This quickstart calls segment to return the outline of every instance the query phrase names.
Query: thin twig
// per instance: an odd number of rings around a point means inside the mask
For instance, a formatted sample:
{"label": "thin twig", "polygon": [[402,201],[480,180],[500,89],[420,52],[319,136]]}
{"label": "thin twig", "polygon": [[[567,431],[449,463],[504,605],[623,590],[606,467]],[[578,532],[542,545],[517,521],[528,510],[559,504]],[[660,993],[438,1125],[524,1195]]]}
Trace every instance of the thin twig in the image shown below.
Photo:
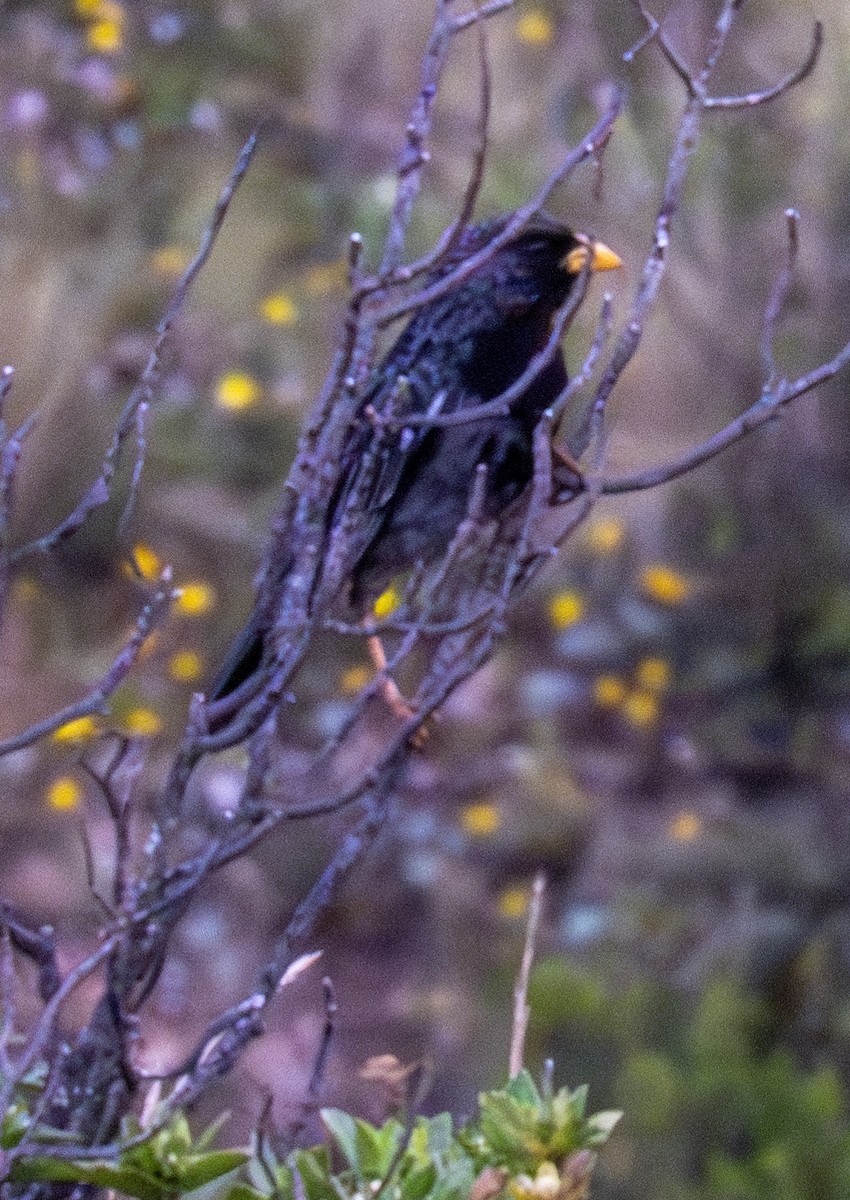
{"label": "thin twig", "polygon": [[[139,381],[132,390],[116,423],[111,442],[103,459],[100,474],[71,513],[64,518],[48,533],[14,550],[9,556],[10,564],[15,565],[37,554],[47,553],[78,531],[94,510],[109,500],[113,481],[125,442],[135,429],[141,438],[140,451],[144,449],[142,434],[143,411],[151,402],[160,377],[163,352],[190,290],[211,252],[235,193],[247,170],[257,145],[257,133],[252,133],[242,149],[232,172],[222,191],[209,222],[202,236],[199,248],[178,282],[171,300],[157,328],[155,342]],[[133,488],[138,487],[142,467],[138,457],[133,472]]]}
{"label": "thin twig", "polygon": [[777,322],[781,314],[792,285],[799,246],[799,235],[800,215],[793,207],[785,210],[787,236],[786,257],[777,275],[764,315],[761,347],[765,378],[764,393],[768,394],[776,389],[777,379],[774,351],[774,344]]}
{"label": "thin twig", "polygon": [[170,567],[162,573],[159,588],[141,611],[132,635],[115,658],[106,673],[90,692],[80,700],[59,710],[17,734],[0,742],[0,757],[24,748],[53,733],[62,726],[79,718],[103,713],[106,702],[133,669],[143,648],[153,632],[164,621],[173,598]]}
{"label": "thin twig", "polygon": [[678,478],[720,454],[767,422],[776,418],[788,404],[831,379],[850,364],[850,341],[834,358],[790,383],[780,381],[775,390],[762,396],[741,415],[711,437],[702,442],[674,461],[639,473],[605,480],[601,490],[606,495],[619,494],[648,489]]}
{"label": "thin twig", "polygon": [[514,992],[514,1001],[512,1031],[509,1058],[509,1078],[514,1079],[523,1068],[524,1060],[525,1041],[530,1013],[527,997],[531,971],[534,958],[546,884],[545,876],[541,873],[535,877],[530,898],[524,948],[519,972]]}

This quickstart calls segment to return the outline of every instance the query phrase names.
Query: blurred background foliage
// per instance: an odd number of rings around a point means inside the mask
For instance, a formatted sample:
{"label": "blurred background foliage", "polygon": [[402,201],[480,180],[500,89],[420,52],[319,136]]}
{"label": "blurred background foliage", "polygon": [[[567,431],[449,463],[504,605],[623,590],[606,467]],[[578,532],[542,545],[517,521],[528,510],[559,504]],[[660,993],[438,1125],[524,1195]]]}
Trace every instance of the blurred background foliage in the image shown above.
{"label": "blurred background foliage", "polygon": [[[387,1099],[357,1080],[356,1063],[382,1051],[432,1064],[428,1110],[470,1111],[475,1091],[503,1077],[510,993],[531,875],[542,865],[550,878],[549,915],[534,983],[533,1063],[554,1052],[568,1083],[591,1082],[593,1106],[627,1109],[594,1194],[614,1198],[843,1198],[850,1194],[850,815],[850,474],[847,381],[841,378],[681,485],[602,504],[519,610],[502,654],[453,698],[410,774],[390,829],[335,908],[320,937],[343,1006],[327,1097],[379,1117]],[[39,919],[58,922],[70,962],[93,938],[100,912],[86,884],[81,819],[96,858],[112,846],[109,820],[79,762],[107,727],[137,734],[146,754],[142,789],[156,790],[192,692],[210,676],[250,603],[250,581],[302,416],[325,371],[344,304],[346,234],[356,228],[376,254],[390,204],[395,157],[431,14],[430,3],[274,0],[6,2],[0,11],[0,357],[17,369],[10,416],[42,413],[22,463],[15,542],[41,533],[80,499],[151,345],[152,332],[247,132],[262,121],[262,148],[176,333],[148,430],[148,458],[131,530],[115,538],[126,489],[58,554],[17,576],[0,645],[0,733],[4,736],[78,696],[101,676],[143,601],[129,558],[144,578],[169,561],[185,590],[172,619],[104,719],[68,726],[46,745],[2,759],[2,893]],[[771,107],[712,118],[696,155],[655,322],[611,406],[610,474],[671,458],[754,401],[764,381],[759,341],[765,303],[783,256],[787,205],[802,211],[801,258],[776,345],[779,370],[796,375],[832,354],[849,334],[850,13],[844,4],[750,0],[720,77],[730,91],[764,86],[797,65],[815,15],[826,20],[826,46],[815,76]],[[623,313],[647,248],[682,88],[651,45],[626,68],[621,56],[643,30],[623,0],[528,1],[489,25],[495,90],[492,144],[481,212],[500,212],[526,199],[568,140],[580,136],[612,81],[626,81],[631,96],[599,178],[586,174],[554,197],[553,211],[610,242],[627,262],[613,286]],[[210,1016],[242,993],[272,936],[321,865],[340,824],[329,819],[226,869],[183,924],[142,1037],[149,1065],[171,1063]],[[323,1017],[317,979],[304,981],[263,1043],[216,1098],[244,1132],[272,1089],[280,1125],[298,1117]],[[441,94],[433,161],[411,239],[421,250],[454,214],[476,136],[475,43],[460,45]],[[283,728],[280,771],[338,726],[367,674],[365,659],[331,642],[299,682],[299,706]],[[204,769],[195,789],[197,826],[234,800],[243,764],[235,754]],[[716,10],[706,0],[667,5],[669,36],[693,60]],[[597,318],[591,301],[569,337],[576,362]]]}

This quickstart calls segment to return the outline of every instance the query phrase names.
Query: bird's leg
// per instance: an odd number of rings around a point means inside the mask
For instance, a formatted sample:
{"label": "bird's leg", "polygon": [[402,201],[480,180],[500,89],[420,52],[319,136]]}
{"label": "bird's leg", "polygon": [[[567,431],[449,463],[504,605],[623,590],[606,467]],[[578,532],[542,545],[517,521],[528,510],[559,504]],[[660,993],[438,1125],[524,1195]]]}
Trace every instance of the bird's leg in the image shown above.
{"label": "bird's leg", "polygon": [[[367,647],[370,658],[378,674],[382,676],[381,685],[381,694],[393,714],[401,720],[408,721],[416,714],[401,692],[394,680],[387,673],[388,663],[382,642],[377,634],[372,634],[367,637]],[[416,749],[428,739],[424,724],[412,735],[411,742]]]}
{"label": "bird's leg", "polygon": [[582,490],[584,485],[584,477],[581,467],[566,447],[552,443],[554,496],[557,496],[566,491],[573,495]]}

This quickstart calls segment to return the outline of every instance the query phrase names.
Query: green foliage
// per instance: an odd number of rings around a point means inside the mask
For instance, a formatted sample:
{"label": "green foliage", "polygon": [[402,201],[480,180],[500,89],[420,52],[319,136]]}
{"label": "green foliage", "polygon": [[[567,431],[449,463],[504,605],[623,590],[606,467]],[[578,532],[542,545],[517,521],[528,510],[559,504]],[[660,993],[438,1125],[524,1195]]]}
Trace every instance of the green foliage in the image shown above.
{"label": "green foliage", "polygon": [[[378,1127],[335,1108],[321,1111],[328,1144],[293,1151],[280,1160],[258,1134],[253,1150],[211,1148],[223,1121],[216,1122],[194,1140],[185,1116],[179,1113],[166,1127],[147,1137],[135,1118],[126,1120],[114,1156],[88,1160],[70,1158],[69,1135],[47,1130],[38,1132],[45,1151],[15,1158],[9,1177],[14,1183],[53,1182],[88,1184],[142,1200],[171,1200],[211,1184],[213,1194],[227,1200],[356,1200],[380,1190],[390,1200],[466,1200],[475,1190],[481,1200],[509,1189],[515,1197],[543,1195],[530,1176],[562,1179],[565,1200],[576,1175],[576,1154],[581,1155],[581,1183],[589,1175],[594,1161],[589,1152],[605,1143],[621,1114],[607,1112],[585,1117],[586,1088],[542,1094],[525,1070],[503,1089],[481,1094],[478,1118],[457,1130],[449,1113],[417,1118],[409,1128],[395,1117]],[[6,1115],[3,1147],[13,1149],[31,1126],[25,1108],[17,1107]],[[58,1158],[49,1153],[48,1147],[62,1146],[67,1155]],[[245,1176],[225,1180],[241,1167]]]}
{"label": "green foliage", "polygon": [[585,1118],[587,1088],[580,1087],[573,1091],[563,1088],[552,1095],[541,1094],[530,1075],[522,1070],[504,1090],[482,1094],[480,1101],[480,1118],[465,1140],[480,1159],[480,1165],[505,1167],[512,1171],[532,1171],[544,1162],[560,1160],[579,1150],[593,1148],[605,1142],[622,1114],[615,1112],[604,1112]]}
{"label": "green foliage", "polygon": [[414,1120],[409,1132],[398,1119],[392,1118],[379,1128],[339,1110],[322,1110],[322,1119],[329,1136],[329,1145],[294,1152],[278,1162],[267,1148],[258,1149],[248,1166],[250,1186],[240,1182],[229,1188],[225,1200],[264,1200],[271,1195],[293,1200],[301,1193],[309,1200],[341,1200],[374,1194],[377,1187],[391,1200],[465,1200],[474,1190],[495,1196],[507,1189],[515,1195],[526,1194],[531,1173],[563,1171],[561,1179],[569,1179],[571,1156],[603,1145],[620,1116],[617,1112],[585,1116],[586,1089],[561,1089],[553,1095],[542,1094],[525,1070],[503,1089],[481,1094],[478,1118],[456,1130],[448,1113]]}
{"label": "green foliage", "polygon": [[[195,1190],[233,1172],[249,1159],[246,1151],[234,1149],[216,1150],[209,1147],[221,1124],[217,1122],[194,1140],[185,1116],[178,1114],[167,1126],[152,1136],[139,1141],[144,1132],[132,1117],[124,1122],[121,1141],[127,1146],[113,1158],[87,1161],[52,1157],[47,1154],[17,1158],[11,1170],[10,1179],[14,1183],[55,1182],[89,1184],[143,1200],[167,1200]],[[48,1135],[43,1141],[68,1141],[67,1135],[58,1134],[53,1138]]]}

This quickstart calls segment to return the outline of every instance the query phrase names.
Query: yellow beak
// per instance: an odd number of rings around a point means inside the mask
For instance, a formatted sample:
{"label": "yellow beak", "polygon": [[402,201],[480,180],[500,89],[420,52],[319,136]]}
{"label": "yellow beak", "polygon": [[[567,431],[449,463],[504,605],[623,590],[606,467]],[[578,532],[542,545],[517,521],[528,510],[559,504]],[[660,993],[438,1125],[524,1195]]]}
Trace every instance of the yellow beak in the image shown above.
{"label": "yellow beak", "polygon": [[599,241],[592,242],[585,238],[579,238],[579,245],[570,250],[561,263],[570,274],[579,274],[584,268],[589,254],[591,255],[590,268],[592,272],[611,270],[622,266],[622,259],[605,244]]}

